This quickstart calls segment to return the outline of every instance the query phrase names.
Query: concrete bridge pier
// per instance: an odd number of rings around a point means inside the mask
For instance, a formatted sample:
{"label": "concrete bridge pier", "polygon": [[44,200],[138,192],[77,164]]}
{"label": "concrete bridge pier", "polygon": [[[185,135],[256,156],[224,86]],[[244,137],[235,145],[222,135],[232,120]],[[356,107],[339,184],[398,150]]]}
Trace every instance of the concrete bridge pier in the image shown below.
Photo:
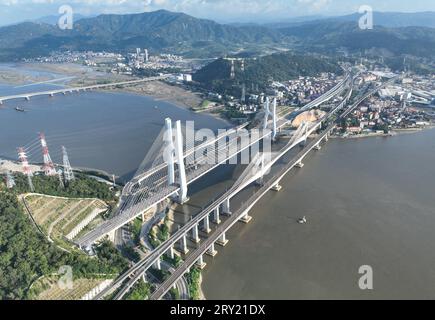
{"label": "concrete bridge pier", "polygon": [[219,238],[216,243],[217,244],[223,247],[226,246],[226,245],[228,242],[227,238],[226,240],[226,235],[224,232]]}
{"label": "concrete bridge pier", "polygon": [[109,241],[113,242],[114,244],[115,240],[115,236],[116,230],[117,229],[113,230],[107,234]]}
{"label": "concrete bridge pier", "polygon": [[200,241],[200,239],[198,233],[198,226],[197,224],[193,227],[192,231],[192,235],[191,240],[195,243],[199,243]]}
{"label": "concrete bridge pier", "polygon": [[1,99],[0,101],[0,105],[3,105],[3,101]]}
{"label": "concrete bridge pier", "polygon": [[156,269],[161,270],[161,265],[160,256],[159,259],[156,260],[155,265],[154,265]]}
{"label": "concrete bridge pier", "polygon": [[50,93],[49,95],[50,97],[54,97],[54,93]]}
{"label": "concrete bridge pier", "polygon": [[316,144],[314,148],[314,149],[318,151],[321,150],[320,140],[319,143]]}
{"label": "concrete bridge pier", "polygon": [[203,231],[208,234],[211,232],[209,216],[208,214],[204,219],[203,222]]}
{"label": "concrete bridge pier", "polygon": [[203,259],[203,255],[199,255],[201,256],[199,257],[197,262],[196,263],[196,264],[201,270],[205,268],[206,266],[206,264]]}
{"label": "concrete bridge pier", "polygon": [[220,218],[219,211],[220,210],[218,206],[213,212],[213,221],[214,223],[219,225],[221,222]]}
{"label": "concrete bridge pier", "polygon": [[29,95],[28,97],[27,95],[25,98],[26,101],[29,101],[30,99]]}
{"label": "concrete bridge pier", "polygon": [[228,198],[224,201],[223,206],[223,214],[229,215],[233,214],[232,213],[230,209],[230,198]]}
{"label": "concrete bridge pier", "polygon": [[213,242],[210,247],[206,252],[206,254],[212,257],[215,257],[217,254],[218,253],[216,249],[215,251],[215,245]]}
{"label": "concrete bridge pier", "polygon": [[168,257],[173,260],[175,257],[174,248],[171,246],[169,250],[167,252]]}
{"label": "concrete bridge pier", "polygon": [[250,217],[249,215],[249,211],[246,211],[240,219],[239,221],[241,221],[243,223],[248,224],[252,219],[251,215]]}
{"label": "concrete bridge pier", "polygon": [[298,168],[303,168],[304,166],[303,162],[302,164],[302,159],[300,159],[295,166]]}
{"label": "concrete bridge pier", "polygon": [[181,240],[181,245],[180,249],[181,253],[186,254],[190,251],[189,250],[187,246],[187,240],[186,235],[184,235]]}
{"label": "concrete bridge pier", "polygon": [[282,187],[279,183],[279,181],[273,186],[272,186],[271,190],[278,192],[282,189]]}

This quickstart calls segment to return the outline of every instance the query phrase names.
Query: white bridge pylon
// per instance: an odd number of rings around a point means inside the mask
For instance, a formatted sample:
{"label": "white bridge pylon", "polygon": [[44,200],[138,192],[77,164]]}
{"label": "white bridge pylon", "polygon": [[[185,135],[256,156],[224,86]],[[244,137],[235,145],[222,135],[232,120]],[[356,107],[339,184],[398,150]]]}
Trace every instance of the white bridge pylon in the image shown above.
{"label": "white bridge pylon", "polygon": [[267,129],[267,128],[269,124],[269,117],[273,118],[272,119],[272,140],[276,140],[277,130],[277,114],[276,116],[277,101],[275,97],[272,103],[272,110],[270,110],[270,100],[267,96],[265,102],[264,107],[264,112],[263,129]]}
{"label": "white bridge pylon", "polygon": [[173,133],[172,124],[172,120],[169,118],[165,118],[165,131],[164,138],[165,146],[163,154],[164,159],[168,165],[168,186],[175,185],[175,162],[178,167],[178,180],[180,189],[178,192],[178,197],[177,201],[180,203],[184,203],[188,200],[187,195],[188,188],[187,183],[183,149],[183,137],[181,127],[181,121],[176,121],[175,126],[175,136]]}

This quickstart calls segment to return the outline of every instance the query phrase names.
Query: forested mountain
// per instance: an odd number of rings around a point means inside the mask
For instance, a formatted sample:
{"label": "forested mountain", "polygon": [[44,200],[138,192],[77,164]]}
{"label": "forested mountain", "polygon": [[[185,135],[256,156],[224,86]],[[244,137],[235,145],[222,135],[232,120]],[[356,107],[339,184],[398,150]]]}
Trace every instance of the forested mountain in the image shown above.
{"label": "forested mountain", "polygon": [[[382,26],[390,28],[407,27],[413,26],[416,27],[426,27],[435,28],[435,12],[417,12],[413,13],[395,12],[373,12],[373,21],[376,26]],[[281,28],[292,27],[300,25],[324,22],[358,22],[362,15],[358,13],[348,15],[331,17],[323,16],[312,16],[291,18],[285,21],[264,24],[265,26],[273,28]]]}
{"label": "forested mountain", "polygon": [[[47,54],[57,50],[107,50],[119,52],[131,51],[138,47],[147,48],[151,51],[183,54],[192,57],[217,57],[229,54],[249,52],[258,55],[283,49],[297,49],[301,51],[334,53],[338,50],[352,53],[369,51],[385,55],[400,55],[405,54],[423,57],[433,57],[435,53],[435,28],[413,27],[389,28],[376,25],[382,19],[375,19],[375,30],[360,30],[354,16],[305,22],[290,26],[270,27],[255,25],[225,25],[208,20],[200,19],[184,14],[161,10],[153,12],[124,15],[101,15],[97,17],[82,19],[75,22],[73,30],[61,30],[57,27],[49,24],[28,22],[16,25],[0,28],[0,60],[5,61]],[[393,25],[393,16],[385,15],[383,19]],[[425,20],[431,13],[422,14]]]}
{"label": "forested mountain", "polygon": [[124,15],[102,15],[92,18],[82,19],[76,22],[72,30],[61,30],[55,26],[42,23],[26,23],[0,28],[0,59],[4,60],[29,56],[42,55],[54,50],[110,50],[124,52],[139,47],[145,47],[156,51],[165,50],[176,53],[199,50],[209,47],[209,52],[217,51],[217,55],[227,50],[238,49],[242,46],[252,44],[280,44],[287,39],[280,34],[262,26],[248,26],[238,27],[219,24],[210,20],[198,19],[185,14],[160,10],[154,12]]}
{"label": "forested mountain", "polygon": [[316,50],[325,50],[329,52],[334,52],[341,49],[351,52],[365,52],[370,51],[387,56],[400,55],[412,55],[422,57],[435,57],[435,29],[431,28],[419,27],[387,28],[378,26],[373,28],[373,30],[361,30],[356,22],[321,21],[299,26],[279,29],[285,36],[298,38],[298,46],[309,48]]}
{"label": "forested mountain", "polygon": [[[242,71],[240,62],[235,61],[235,79],[230,79],[231,61],[223,59],[219,59],[206,66],[193,75],[193,79],[207,88],[218,92],[232,94],[238,94],[240,91],[241,84],[245,84],[249,88],[258,87],[259,91],[264,90],[269,80],[279,81],[283,81],[295,78],[299,76],[312,76],[317,75],[322,72],[329,72],[339,74],[343,71],[335,61],[324,57],[321,58],[308,55],[298,55],[290,53],[278,53],[254,59],[249,59],[245,60],[244,71]],[[256,90],[250,90],[251,92]]]}

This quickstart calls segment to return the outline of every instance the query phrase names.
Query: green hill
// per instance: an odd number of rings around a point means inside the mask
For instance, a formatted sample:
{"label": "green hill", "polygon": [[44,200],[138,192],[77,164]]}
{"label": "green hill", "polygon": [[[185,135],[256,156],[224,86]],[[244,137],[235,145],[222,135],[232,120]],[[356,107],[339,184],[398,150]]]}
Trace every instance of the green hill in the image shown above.
{"label": "green hill", "polygon": [[435,58],[435,29],[424,27],[414,27],[388,28],[379,26],[375,26],[373,30],[361,30],[356,22],[320,21],[293,27],[279,29],[286,37],[294,37],[298,39],[298,47],[303,49],[329,53],[336,52],[338,48],[345,49],[351,52],[365,52],[369,51],[386,56],[409,55],[420,57]]}
{"label": "green hill", "polygon": [[248,54],[256,56],[260,54],[275,52],[282,48],[310,52],[333,54],[338,50],[356,53],[369,51],[376,55],[392,56],[397,55],[412,55],[418,57],[435,58],[435,29],[426,27],[409,27],[391,28],[377,25],[373,30],[360,30],[356,21],[349,21],[337,19],[330,19],[306,22],[299,24],[281,27],[270,27],[255,25],[230,25],[220,24],[210,20],[198,19],[185,14],[160,10],[146,13],[119,15],[112,14],[83,19],[75,22],[73,30],[61,30],[57,27],[49,24],[28,22],[0,28],[0,61],[7,61],[43,55],[59,50],[108,50],[118,52],[131,52],[137,47],[147,48],[153,51],[181,54],[192,57],[218,57],[227,54]]}
{"label": "green hill", "polygon": [[193,79],[201,84],[207,89],[222,93],[236,95],[240,95],[240,88],[243,83],[252,91],[263,91],[270,80],[279,81],[283,81],[293,79],[302,76],[314,76],[324,72],[331,72],[341,74],[342,70],[336,61],[323,57],[319,57],[304,55],[298,55],[290,53],[278,53],[258,58],[245,60],[245,70],[242,71],[240,62],[235,61],[235,79],[230,79],[231,67],[231,61],[223,59],[216,60],[203,68],[193,75]]}
{"label": "green hill", "polygon": [[0,60],[10,60],[46,54],[51,51],[58,50],[109,50],[122,52],[131,51],[138,47],[145,47],[149,49],[159,51],[163,50],[174,53],[188,53],[193,56],[197,51],[206,56],[213,54],[219,55],[230,50],[239,50],[251,44],[266,44],[277,45],[284,41],[282,35],[264,27],[258,26],[252,26],[238,27],[219,24],[213,21],[195,18],[185,14],[159,10],[159,11],[136,14],[118,15],[101,15],[97,17],[82,19],[75,23],[73,30],[62,30],[49,24],[28,22],[16,25],[0,28]]}

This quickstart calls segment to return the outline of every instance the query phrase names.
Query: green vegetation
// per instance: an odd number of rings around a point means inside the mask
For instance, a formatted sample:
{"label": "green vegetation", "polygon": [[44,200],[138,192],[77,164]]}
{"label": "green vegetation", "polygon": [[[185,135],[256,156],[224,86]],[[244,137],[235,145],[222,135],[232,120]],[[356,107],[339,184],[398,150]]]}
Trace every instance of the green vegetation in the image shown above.
{"label": "green vegetation", "polygon": [[201,104],[199,108],[201,109],[205,109],[209,107],[207,106],[209,106],[211,102],[208,100],[204,100]]}
{"label": "green vegetation", "polygon": [[140,255],[133,247],[126,245],[121,248],[121,252],[123,256],[127,258],[129,260],[134,262],[138,262],[140,259]]}
{"label": "green vegetation", "polygon": [[158,281],[163,282],[167,279],[170,275],[169,271],[163,270],[164,269],[160,270],[155,268],[150,268],[149,271]]}
{"label": "green vegetation", "polygon": [[168,256],[167,255],[163,255],[163,260],[167,262],[173,266],[175,268],[177,268],[181,265],[182,261],[181,257],[177,255],[174,255],[174,259],[172,259]]}
{"label": "green vegetation", "polygon": [[247,116],[240,111],[236,109],[232,108],[226,108],[223,112],[223,113],[228,119],[239,118],[244,118]]}
{"label": "green vegetation", "polygon": [[[311,52],[335,54],[339,51],[353,54],[370,53],[388,56],[410,55],[419,57],[434,58],[435,46],[435,28],[422,27],[433,23],[421,24],[421,17],[414,17],[413,25],[421,26],[396,28],[392,26],[411,25],[408,20],[401,24],[392,24],[385,27],[378,25],[372,30],[359,30],[357,20],[346,21],[327,19],[273,27],[250,25],[239,26],[219,24],[212,21],[194,18],[185,14],[158,10],[160,11],[131,15],[104,15],[75,22],[73,30],[61,30],[55,26],[43,23],[26,22],[0,28],[0,62],[48,55],[54,51],[76,50],[83,51],[87,50],[121,52],[131,52],[137,47],[147,47],[153,52],[165,52],[181,54],[191,57],[217,57],[233,52],[239,52],[238,56],[250,56],[279,51],[276,48],[297,50],[301,52]],[[148,70],[143,72],[143,76],[154,75]],[[432,16],[424,18],[433,20]]]}
{"label": "green vegetation", "polygon": [[152,230],[148,236],[149,243],[150,243],[153,248],[157,248],[161,243],[160,241],[156,239],[153,233],[153,232]]}
{"label": "green vegetation", "polygon": [[382,131],[386,134],[388,134],[390,130],[388,124],[384,124],[380,125],[381,124],[376,124],[376,127],[375,125],[374,130],[378,130]]}
{"label": "green vegetation", "polygon": [[194,80],[200,82],[206,89],[223,94],[235,96],[240,96],[242,89],[242,84],[245,84],[249,92],[258,93],[264,91],[271,80],[282,81],[293,79],[302,76],[313,76],[323,72],[328,72],[341,74],[342,70],[335,60],[305,55],[299,55],[288,53],[279,53],[254,59],[245,60],[245,71],[242,71],[240,62],[235,61],[235,79],[230,79],[231,62],[224,59],[218,59],[201,69],[193,75]]}
{"label": "green vegetation", "polygon": [[199,300],[200,296],[200,283],[201,271],[198,267],[193,267],[190,272],[186,276],[189,287],[189,290],[191,297],[192,300]]}
{"label": "green vegetation", "polygon": [[178,289],[176,288],[171,288],[171,290],[169,292],[171,296],[172,299],[175,300],[180,300],[180,294]]}
{"label": "green vegetation", "polygon": [[113,243],[108,240],[105,240],[96,247],[95,249],[98,259],[104,264],[109,266],[108,273],[115,274],[120,273],[128,267],[128,263],[122,256],[118,250],[114,247]]}
{"label": "green vegetation", "polygon": [[135,70],[135,75],[142,78],[159,76],[160,73],[167,74],[174,74],[181,73],[182,70],[178,68],[161,68],[157,69],[139,69]]}
{"label": "green vegetation", "polygon": [[162,242],[166,241],[169,237],[169,228],[167,224],[165,223],[158,227],[157,238]]}
{"label": "green vegetation", "polygon": [[131,234],[132,232],[133,237],[133,241],[136,246],[140,245],[140,236],[143,222],[142,224],[142,222],[141,218],[136,218],[129,226]]}
{"label": "green vegetation", "polygon": [[24,213],[15,194],[7,191],[0,191],[0,299],[28,299],[35,298],[38,293],[28,290],[33,281],[44,275],[52,274],[58,271],[60,266],[68,265],[72,267],[74,278],[86,278],[90,275],[100,274],[109,275],[116,275],[127,267],[128,263],[113,246],[110,242],[104,242],[95,250],[99,259],[93,259],[81,254],[64,252],[48,242],[43,235],[39,233],[30,220]]}
{"label": "green vegetation", "polygon": [[[35,189],[35,193],[56,196],[76,198],[96,198],[108,201],[116,201],[114,191],[110,190],[110,186],[104,183],[98,181],[81,173],[75,173],[76,179],[71,182],[64,188],[61,187],[57,176],[50,177],[43,175],[37,175],[32,178],[32,181]],[[17,194],[27,193],[31,192],[28,185],[26,176],[22,174],[14,174],[16,185],[13,191]]]}
{"label": "green vegetation", "polygon": [[61,50],[89,50],[100,51],[104,50],[125,52],[133,50],[137,47],[146,47],[154,52],[163,51],[171,53],[190,52],[204,56],[219,56],[228,51],[250,44],[271,43],[278,44],[280,35],[264,27],[250,26],[239,27],[219,24],[209,20],[197,19],[182,13],[177,13],[160,10],[159,11],[130,15],[104,15],[75,22],[73,30],[61,30],[55,26],[42,23],[35,23],[27,22],[11,26],[0,28],[0,60],[9,60],[46,55],[53,51]]}
{"label": "green vegetation", "polygon": [[168,223],[169,221],[167,215],[164,220],[164,223],[151,229],[150,234],[149,232],[148,238],[150,243],[154,248],[158,247],[161,243],[168,239],[170,235],[169,232],[169,228]]}
{"label": "green vegetation", "polygon": [[125,300],[143,300],[147,299],[150,293],[151,288],[150,284],[146,283],[141,280],[140,279],[133,287],[125,297]]}

